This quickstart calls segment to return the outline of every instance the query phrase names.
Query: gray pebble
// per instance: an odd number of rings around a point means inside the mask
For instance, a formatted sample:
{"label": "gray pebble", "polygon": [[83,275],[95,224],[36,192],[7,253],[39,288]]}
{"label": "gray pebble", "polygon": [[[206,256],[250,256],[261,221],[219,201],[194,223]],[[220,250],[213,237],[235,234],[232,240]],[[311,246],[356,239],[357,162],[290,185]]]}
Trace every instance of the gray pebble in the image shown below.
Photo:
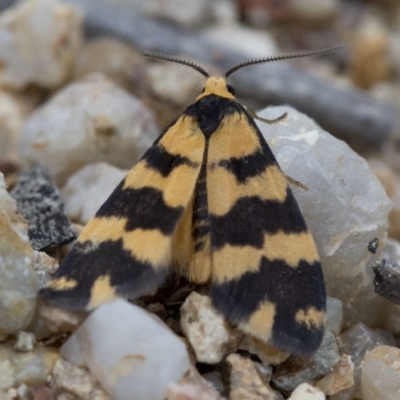
{"label": "gray pebble", "polygon": [[18,210],[28,222],[29,228],[28,234],[32,247],[36,250],[42,250],[47,248],[56,247],[70,242],[76,238],[76,234],[72,228],[69,220],[65,213],[63,204],[61,200],[60,193],[48,169],[40,164],[36,164],[31,168],[23,172],[19,177],[16,185],[11,194],[17,203]]}

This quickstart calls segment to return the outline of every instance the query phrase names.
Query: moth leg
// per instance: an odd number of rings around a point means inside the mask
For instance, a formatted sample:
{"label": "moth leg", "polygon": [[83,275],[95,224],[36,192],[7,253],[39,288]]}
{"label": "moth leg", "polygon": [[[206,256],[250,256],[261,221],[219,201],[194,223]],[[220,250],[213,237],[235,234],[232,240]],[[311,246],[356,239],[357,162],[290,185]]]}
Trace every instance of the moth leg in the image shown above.
{"label": "moth leg", "polygon": [[283,172],[284,175],[287,181],[305,190],[309,190],[309,187],[306,185],[296,180]]}
{"label": "moth leg", "polygon": [[271,120],[260,117],[253,111],[246,107],[245,108],[246,110],[252,118],[268,124],[273,124],[281,121],[287,117],[287,112],[284,113],[280,116],[276,118]]}

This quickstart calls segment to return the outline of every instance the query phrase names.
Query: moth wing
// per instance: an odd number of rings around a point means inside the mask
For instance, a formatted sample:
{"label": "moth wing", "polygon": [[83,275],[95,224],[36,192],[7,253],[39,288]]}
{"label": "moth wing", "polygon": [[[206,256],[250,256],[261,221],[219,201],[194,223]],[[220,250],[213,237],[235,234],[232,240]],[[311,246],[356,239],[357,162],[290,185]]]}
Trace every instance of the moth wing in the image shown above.
{"label": "moth wing", "polygon": [[160,137],[131,170],[85,227],[73,248],[56,272],[54,277],[40,293],[42,298],[54,305],[74,311],[79,310],[90,310],[103,303],[118,297],[133,299],[153,291],[163,283],[171,263],[171,247],[176,228],[193,196],[194,189],[201,165],[205,146],[205,140],[194,119],[182,114]]}
{"label": "moth wing", "polygon": [[210,138],[208,156],[207,182],[208,204],[210,217],[211,261],[211,295],[214,306],[227,317],[230,322],[246,332],[285,351],[301,356],[311,354],[319,347],[323,335],[326,297],[322,271],[315,244],[287,182],[270,149],[253,121],[243,110],[226,117],[218,131]]}

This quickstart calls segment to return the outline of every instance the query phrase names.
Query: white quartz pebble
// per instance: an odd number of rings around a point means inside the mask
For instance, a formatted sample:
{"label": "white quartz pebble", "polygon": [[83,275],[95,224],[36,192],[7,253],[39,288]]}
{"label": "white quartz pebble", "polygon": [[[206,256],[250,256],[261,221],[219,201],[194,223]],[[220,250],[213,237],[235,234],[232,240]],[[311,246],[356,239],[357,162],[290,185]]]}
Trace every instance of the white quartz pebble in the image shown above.
{"label": "white quartz pebble", "polygon": [[394,400],[400,398],[400,349],[395,347],[387,346],[378,346],[368,353],[365,356],[361,364],[362,371],[361,376],[361,385],[363,400]]}
{"label": "white quartz pebble", "polygon": [[302,383],[304,384],[299,385],[292,393],[288,400],[325,400],[325,396],[323,392],[319,389],[314,387],[307,383]]}
{"label": "white quartz pebble", "polygon": [[192,346],[196,355],[196,361],[213,364],[220,362],[226,355],[236,350],[238,343],[238,332],[232,329],[225,320],[224,316],[215,309],[212,305],[210,297],[201,295],[193,291],[186,299],[181,308],[181,326],[182,330]]}
{"label": "white quartz pebble", "polygon": [[30,84],[34,84],[49,88],[56,87],[63,83],[71,72],[75,55],[79,49],[82,39],[82,15],[78,8],[55,0],[30,0],[18,2],[14,7],[9,8],[0,15],[0,61],[2,67],[0,71],[0,84],[20,90]]}
{"label": "white quartz pebble", "polygon": [[72,83],[61,90],[43,106],[36,110],[26,123],[21,136],[20,149],[22,157],[29,162],[39,162],[47,166],[58,184],[62,184],[73,173],[89,163],[104,161],[121,168],[130,169],[150,146],[159,133],[153,114],[137,99],[111,81],[102,74],[93,74],[78,82]]}
{"label": "white quartz pebble", "polygon": [[85,166],[70,177],[61,191],[61,195],[65,205],[65,212],[72,221],[86,225],[109,196],[115,188],[122,180],[128,172],[127,170],[122,170],[106,163],[101,162]]}
{"label": "white quartz pebble", "polygon": [[186,347],[183,341],[173,333],[169,329],[161,320],[142,309],[123,300],[118,300],[103,305],[94,311],[87,319],[71,336],[60,349],[61,355],[68,361],[77,366],[86,366],[94,377],[110,395],[115,400],[164,400],[168,385],[172,382],[178,382],[189,369],[190,363]]}

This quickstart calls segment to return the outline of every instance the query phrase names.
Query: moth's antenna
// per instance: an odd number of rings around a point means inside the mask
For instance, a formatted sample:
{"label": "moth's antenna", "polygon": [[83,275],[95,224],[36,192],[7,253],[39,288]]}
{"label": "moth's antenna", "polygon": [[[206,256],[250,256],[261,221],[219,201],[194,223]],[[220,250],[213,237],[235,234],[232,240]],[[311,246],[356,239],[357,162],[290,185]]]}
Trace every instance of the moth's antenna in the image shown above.
{"label": "moth's antenna", "polygon": [[225,75],[226,78],[238,70],[244,67],[258,64],[279,61],[306,57],[310,57],[322,55],[333,52],[340,49],[346,48],[346,46],[338,46],[319,50],[307,51],[287,54],[257,59],[254,59],[237,64],[227,71]]}
{"label": "moth's antenna", "polygon": [[196,64],[192,62],[173,57],[165,54],[154,52],[148,51],[144,51],[143,55],[150,58],[155,59],[163,60],[180,64],[190,67],[194,69],[199,72],[206,77],[209,77],[209,74],[202,68]]}

